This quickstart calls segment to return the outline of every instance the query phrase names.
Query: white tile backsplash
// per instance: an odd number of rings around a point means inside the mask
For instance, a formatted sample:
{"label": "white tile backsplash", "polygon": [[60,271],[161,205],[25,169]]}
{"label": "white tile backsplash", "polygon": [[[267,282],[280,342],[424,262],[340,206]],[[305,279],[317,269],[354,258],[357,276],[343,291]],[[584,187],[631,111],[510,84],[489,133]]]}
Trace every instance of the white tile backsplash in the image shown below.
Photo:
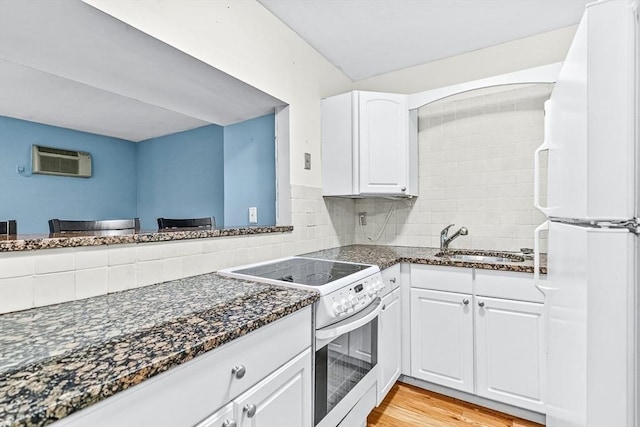
{"label": "white tile backsplash", "polygon": [[138,287],[146,286],[163,282],[163,261],[159,260],[154,260],[152,261],[140,261],[136,263],[136,271],[137,281],[135,286]]}
{"label": "white tile backsplash", "polygon": [[75,271],[66,271],[68,272],[44,274],[34,276],[34,306],[41,306],[59,303],[76,299],[75,290]]}
{"label": "white tile backsplash", "polygon": [[135,264],[124,264],[115,266],[108,267],[107,288],[107,292],[110,293],[122,291],[136,287],[137,270]]}
{"label": "white tile backsplash", "polygon": [[16,252],[18,253],[5,253],[0,256],[0,279],[28,276],[34,275],[35,270],[35,259],[32,255],[32,253]]}
{"label": "white tile backsplash", "polygon": [[[470,234],[454,240],[450,247],[515,251],[523,247],[533,247],[533,230],[545,219],[533,206],[533,152],[543,141],[543,103],[550,96],[550,85],[532,85],[490,93],[468,93],[466,99],[445,99],[419,109],[419,196],[413,201],[392,201],[366,199],[356,200],[354,212],[367,211],[369,224],[365,227],[356,226],[356,242],[400,245],[439,246],[439,232],[448,224],[455,223],[455,229],[466,225]],[[378,240],[372,241],[367,238],[377,235],[392,205],[394,207],[385,231]],[[429,227],[413,227],[412,224],[423,224]],[[546,242],[542,239],[543,250]]]}
{"label": "white tile backsplash", "polygon": [[[143,261],[148,261],[159,260],[168,255],[173,256],[180,255],[180,242],[162,242],[160,243],[148,243],[136,245],[136,261],[140,262]],[[177,243],[178,243],[178,246],[173,246]]]}
{"label": "white tile backsplash", "polygon": [[108,291],[108,268],[104,265],[103,267],[90,269],[78,270],[75,273],[75,289],[76,293],[75,298],[80,299],[106,294]]}
{"label": "white tile backsplash", "polygon": [[184,273],[183,265],[184,261],[184,257],[173,257],[171,258],[166,258],[162,260],[163,281],[167,281],[179,279],[186,276]]}
{"label": "white tile backsplash", "polygon": [[219,269],[215,267],[215,264],[211,265],[210,261],[206,259],[205,254],[199,254],[195,255],[190,255],[183,257],[183,277],[188,277],[206,273],[205,272],[205,261],[209,261],[208,264],[212,268],[208,271],[213,271]]}
{"label": "white tile backsplash", "polygon": [[40,250],[33,255],[35,260],[35,275],[56,272],[73,271],[75,266],[75,250],[70,248],[64,248],[62,249]]}
{"label": "white tile backsplash", "polygon": [[187,256],[192,255],[203,254],[203,242],[200,240],[193,240],[191,241],[180,242],[182,247],[181,249],[182,255]]}
{"label": "white tile backsplash", "polygon": [[[118,245],[109,246],[106,250],[108,254],[108,265],[112,266],[128,264],[133,264],[136,262],[137,258],[136,244],[124,244]],[[84,248],[79,248],[80,250]]]}
{"label": "white tile backsplash", "polygon": [[75,269],[79,270],[84,269],[91,269],[99,267],[105,267],[108,263],[108,251],[103,248],[99,247],[88,247],[83,250],[79,250],[75,252]]}
{"label": "white tile backsplash", "polygon": [[23,277],[14,277],[0,280],[0,313],[22,310],[30,308],[33,306],[34,298],[34,280],[32,276],[27,276]]}

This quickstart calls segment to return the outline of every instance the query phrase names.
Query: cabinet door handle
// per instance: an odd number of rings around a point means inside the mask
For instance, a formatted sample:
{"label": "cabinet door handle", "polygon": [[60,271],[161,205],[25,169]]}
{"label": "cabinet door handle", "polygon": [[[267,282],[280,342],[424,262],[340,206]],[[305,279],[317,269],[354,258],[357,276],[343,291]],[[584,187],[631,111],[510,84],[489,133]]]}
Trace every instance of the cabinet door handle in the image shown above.
{"label": "cabinet door handle", "polygon": [[389,283],[394,283],[395,285],[396,281],[396,278],[394,277],[389,280],[391,282]]}
{"label": "cabinet door handle", "polygon": [[479,303],[478,301],[478,306],[482,308],[483,307],[485,306],[485,303],[481,301]]}
{"label": "cabinet door handle", "polygon": [[464,305],[468,305],[469,303],[469,299],[465,299],[467,298],[463,299],[463,303]]}
{"label": "cabinet door handle", "polygon": [[386,305],[385,303],[382,307],[382,310],[385,310],[386,309]]}
{"label": "cabinet door handle", "polygon": [[256,405],[252,404],[246,404],[243,409],[244,412],[246,412],[248,418],[250,418],[254,416],[256,412]]}
{"label": "cabinet door handle", "polygon": [[239,365],[234,367],[233,367],[231,373],[238,379],[239,379],[243,378],[246,372],[246,369],[244,365]]}
{"label": "cabinet door handle", "polygon": [[221,427],[237,427],[237,423],[235,420],[231,420],[227,419],[222,423]]}
{"label": "cabinet door handle", "polygon": [[402,187],[401,190],[403,192],[407,191],[406,190],[406,187]]}

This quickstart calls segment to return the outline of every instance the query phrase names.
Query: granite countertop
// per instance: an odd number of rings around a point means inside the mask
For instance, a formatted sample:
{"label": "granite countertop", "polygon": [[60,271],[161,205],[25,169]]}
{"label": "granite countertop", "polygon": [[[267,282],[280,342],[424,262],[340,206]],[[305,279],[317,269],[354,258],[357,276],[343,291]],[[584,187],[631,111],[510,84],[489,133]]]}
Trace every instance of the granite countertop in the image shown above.
{"label": "granite countertop", "polygon": [[[93,298],[0,315],[0,426],[43,426],[106,398],[313,303],[320,297],[314,292],[235,279],[212,273]],[[309,253],[301,256],[377,265],[382,269],[404,262],[532,273],[534,263],[530,260],[514,263],[465,262],[435,255],[440,249],[411,247],[364,245],[353,245]],[[541,256],[541,273],[546,275],[546,258]],[[153,233],[159,235],[172,233]]]}
{"label": "granite countertop", "polygon": [[144,231],[133,232],[129,231],[77,232],[44,234],[40,235],[0,235],[0,252],[10,252],[73,247],[110,245],[114,244],[159,242],[203,238],[207,238],[272,233],[281,233],[293,231],[293,226],[252,226],[206,230]]}
{"label": "granite countertop", "polygon": [[97,297],[7,314],[0,316],[0,426],[43,426],[117,393],[193,358],[311,304],[319,298],[319,293],[228,278],[212,273]]}
{"label": "granite countertop", "polygon": [[[445,257],[435,257],[436,253],[441,251],[437,248],[406,247],[398,246],[352,245],[304,254],[300,256],[340,261],[378,265],[381,271],[398,263],[406,262],[410,263],[496,270],[529,273],[534,273],[533,260],[525,260],[521,262],[496,263],[484,262],[467,262]],[[490,254],[507,254],[512,257],[520,254],[516,253],[482,251],[465,251],[465,253]],[[540,274],[547,274],[546,261],[546,255],[542,254],[541,259]]]}

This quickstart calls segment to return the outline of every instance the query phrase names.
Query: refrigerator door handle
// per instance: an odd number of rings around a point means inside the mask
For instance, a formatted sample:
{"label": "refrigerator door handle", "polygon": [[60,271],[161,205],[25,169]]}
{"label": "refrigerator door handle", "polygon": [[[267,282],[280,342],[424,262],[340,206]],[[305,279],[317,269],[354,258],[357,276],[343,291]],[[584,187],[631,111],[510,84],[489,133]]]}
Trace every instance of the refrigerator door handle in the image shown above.
{"label": "refrigerator door handle", "polygon": [[541,206],[540,199],[540,164],[539,166],[540,153],[544,151],[549,151],[549,147],[546,141],[536,149],[534,153],[534,206],[539,210],[546,215],[548,215],[550,211],[548,207]]}
{"label": "refrigerator door handle", "polygon": [[540,154],[544,151],[550,151],[549,145],[550,139],[550,117],[552,108],[551,100],[547,100],[544,104],[545,115],[544,118],[544,142],[534,152],[534,207],[539,210],[547,216],[549,216],[551,209],[548,207],[543,207],[540,202]]}
{"label": "refrigerator door handle", "polygon": [[534,234],[534,284],[537,289],[544,295],[546,295],[546,291],[550,289],[550,288],[541,285],[540,282],[540,233],[545,230],[549,230],[549,221],[545,221],[535,229]]}

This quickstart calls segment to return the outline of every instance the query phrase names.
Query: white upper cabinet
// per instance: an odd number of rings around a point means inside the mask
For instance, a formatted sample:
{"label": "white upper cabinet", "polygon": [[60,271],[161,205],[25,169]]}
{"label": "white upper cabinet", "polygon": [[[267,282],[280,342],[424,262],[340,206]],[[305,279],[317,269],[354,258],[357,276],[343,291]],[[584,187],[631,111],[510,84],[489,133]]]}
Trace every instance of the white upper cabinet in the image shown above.
{"label": "white upper cabinet", "polygon": [[373,196],[416,196],[418,192],[417,124],[415,115],[411,115],[408,109],[408,99],[406,95],[371,92],[355,91],[324,99],[322,103],[322,145],[323,195],[360,197]]}

